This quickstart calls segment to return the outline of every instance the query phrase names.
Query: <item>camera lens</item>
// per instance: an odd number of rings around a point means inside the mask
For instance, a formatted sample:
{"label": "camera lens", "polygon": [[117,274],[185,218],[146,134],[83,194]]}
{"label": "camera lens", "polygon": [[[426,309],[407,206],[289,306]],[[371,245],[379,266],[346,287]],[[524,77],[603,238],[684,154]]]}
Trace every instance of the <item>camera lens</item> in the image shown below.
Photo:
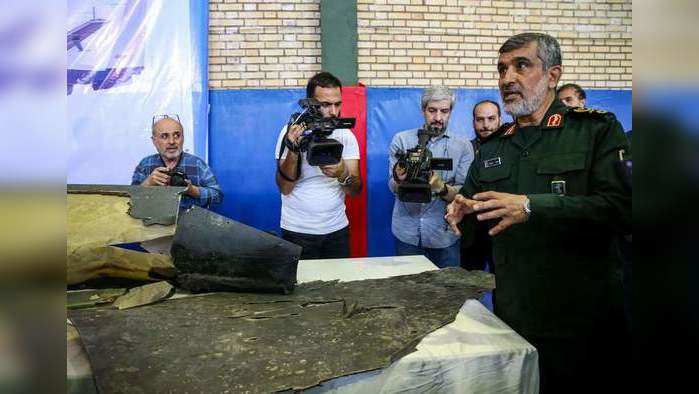
{"label": "camera lens", "polygon": [[178,171],[174,171],[170,173],[170,183],[169,181],[170,186],[176,186],[180,187],[187,186],[187,184],[186,180],[188,179],[185,173]]}

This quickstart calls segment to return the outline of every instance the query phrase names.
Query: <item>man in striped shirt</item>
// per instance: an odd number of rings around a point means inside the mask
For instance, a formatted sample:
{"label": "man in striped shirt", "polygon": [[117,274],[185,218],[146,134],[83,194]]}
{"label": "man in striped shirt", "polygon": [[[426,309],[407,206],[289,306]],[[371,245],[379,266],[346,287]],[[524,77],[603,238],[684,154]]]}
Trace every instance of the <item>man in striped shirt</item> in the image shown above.
{"label": "man in striped shirt", "polygon": [[179,120],[165,115],[153,123],[151,139],[158,153],[144,158],[135,169],[132,179],[132,185],[153,186],[165,186],[170,185],[170,171],[174,170],[186,174],[186,180],[187,188],[184,192],[180,207],[185,209],[195,205],[207,208],[212,204],[222,203],[223,194],[213,173],[206,163],[196,156],[183,152],[183,145],[184,141],[183,128]]}

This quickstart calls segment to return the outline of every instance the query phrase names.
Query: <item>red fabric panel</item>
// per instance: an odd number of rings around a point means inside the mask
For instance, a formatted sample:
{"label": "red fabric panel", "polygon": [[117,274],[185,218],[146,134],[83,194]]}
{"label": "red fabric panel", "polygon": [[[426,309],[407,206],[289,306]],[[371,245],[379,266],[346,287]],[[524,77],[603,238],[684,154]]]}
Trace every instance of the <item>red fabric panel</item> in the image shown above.
{"label": "red fabric panel", "polygon": [[366,87],[360,84],[359,86],[346,86],[342,88],[342,104],[341,117],[352,117],[356,118],[355,128],[353,130],[358,142],[360,153],[360,173],[363,185],[362,191],[359,195],[346,198],[347,213],[350,224],[350,244],[352,257],[363,257],[367,256],[367,216],[366,167]]}

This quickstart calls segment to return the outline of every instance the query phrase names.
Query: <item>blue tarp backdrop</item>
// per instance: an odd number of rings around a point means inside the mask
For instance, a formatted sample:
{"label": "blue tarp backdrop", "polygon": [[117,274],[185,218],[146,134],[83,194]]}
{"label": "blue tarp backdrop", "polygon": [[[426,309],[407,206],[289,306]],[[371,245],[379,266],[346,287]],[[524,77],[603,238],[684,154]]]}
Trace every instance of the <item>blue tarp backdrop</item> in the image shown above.
{"label": "blue tarp backdrop", "polygon": [[222,214],[262,230],[275,231],[279,228],[281,201],[275,182],[276,167],[274,150],[279,132],[289,119],[291,114],[299,110],[297,101],[305,95],[305,89],[291,89],[287,90],[211,90],[209,99],[211,107],[209,145],[209,163],[223,190],[225,203],[213,209]]}
{"label": "blue tarp backdrop", "polygon": [[[263,230],[279,231],[280,198],[274,179],[276,169],[274,150],[279,131],[292,113],[298,110],[297,100],[304,96],[304,89],[283,90],[214,90],[210,92],[209,162],[224,191],[224,203],[215,210],[227,216]],[[369,256],[394,255],[393,239],[390,228],[393,198],[387,186],[388,168],[388,146],[393,135],[398,131],[419,126],[424,122],[420,111],[420,96],[423,90],[415,88],[367,88],[367,178],[365,182],[368,193],[368,228]],[[472,106],[482,99],[500,100],[497,89],[457,89],[457,102],[450,121],[451,132],[465,134],[472,139]],[[588,107],[604,109],[615,113],[626,130],[631,129],[631,91],[609,90],[588,90]],[[504,121],[510,121],[506,114]]]}

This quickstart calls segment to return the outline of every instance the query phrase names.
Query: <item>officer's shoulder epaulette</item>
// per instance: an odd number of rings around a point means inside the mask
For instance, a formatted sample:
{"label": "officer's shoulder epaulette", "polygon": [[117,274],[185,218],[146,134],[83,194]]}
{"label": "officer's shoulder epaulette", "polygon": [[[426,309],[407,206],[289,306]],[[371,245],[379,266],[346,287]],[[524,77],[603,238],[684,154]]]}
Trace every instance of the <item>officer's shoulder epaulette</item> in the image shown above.
{"label": "officer's shoulder epaulette", "polygon": [[605,110],[589,108],[581,107],[568,108],[567,114],[576,117],[582,117],[603,120],[614,120],[616,119],[615,115],[611,112]]}
{"label": "officer's shoulder epaulette", "polygon": [[516,123],[515,122],[511,122],[509,123],[505,123],[500,126],[496,131],[489,136],[487,140],[490,140],[494,138],[492,137],[499,136],[507,136],[515,132],[516,127]]}

